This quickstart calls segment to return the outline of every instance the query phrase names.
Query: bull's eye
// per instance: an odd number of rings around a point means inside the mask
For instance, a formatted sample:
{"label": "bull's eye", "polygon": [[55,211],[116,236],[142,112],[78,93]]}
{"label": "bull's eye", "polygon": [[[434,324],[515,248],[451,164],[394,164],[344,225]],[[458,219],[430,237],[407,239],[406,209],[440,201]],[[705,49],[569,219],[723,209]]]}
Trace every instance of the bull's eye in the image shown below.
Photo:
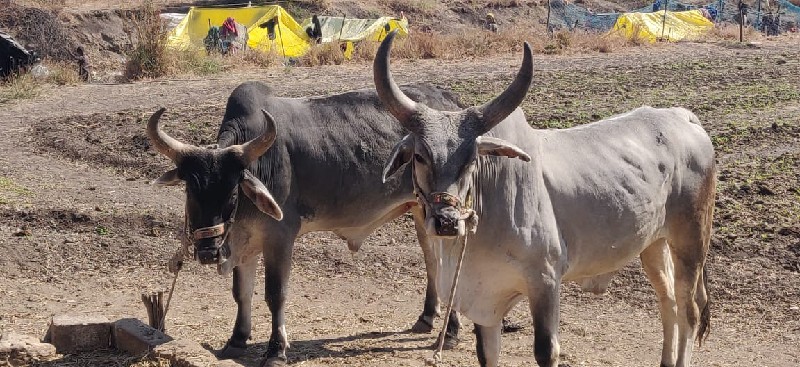
{"label": "bull's eye", "polygon": [[423,157],[422,159],[422,156],[416,153],[415,152],[414,157],[415,161],[420,164],[425,164],[425,161]]}

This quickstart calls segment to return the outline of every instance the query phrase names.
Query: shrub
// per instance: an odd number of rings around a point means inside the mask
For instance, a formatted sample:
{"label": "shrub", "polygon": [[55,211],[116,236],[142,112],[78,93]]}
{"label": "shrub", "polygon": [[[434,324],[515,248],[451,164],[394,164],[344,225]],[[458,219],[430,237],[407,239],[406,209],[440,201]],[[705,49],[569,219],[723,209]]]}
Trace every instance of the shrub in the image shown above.
{"label": "shrub", "polygon": [[77,67],[74,63],[57,62],[55,63],[49,62],[44,65],[50,71],[45,80],[49,83],[60,85],[76,85],[82,82],[78,74]]}
{"label": "shrub", "polygon": [[345,60],[344,54],[341,45],[345,45],[337,42],[332,42],[316,45],[312,45],[306,54],[299,58],[300,65],[307,66],[330,65],[341,65]]}
{"label": "shrub", "polygon": [[139,9],[130,12],[130,26],[126,31],[133,47],[127,53],[125,76],[130,80],[145,78],[153,78],[165,75],[169,70],[170,61],[166,46],[168,33],[164,23],[159,16],[159,11],[153,4],[151,0],[145,0]]}
{"label": "shrub", "polygon": [[21,73],[19,74],[14,74],[3,83],[0,87],[0,103],[4,103],[13,100],[34,98],[40,93],[40,86],[33,76],[28,73]]}

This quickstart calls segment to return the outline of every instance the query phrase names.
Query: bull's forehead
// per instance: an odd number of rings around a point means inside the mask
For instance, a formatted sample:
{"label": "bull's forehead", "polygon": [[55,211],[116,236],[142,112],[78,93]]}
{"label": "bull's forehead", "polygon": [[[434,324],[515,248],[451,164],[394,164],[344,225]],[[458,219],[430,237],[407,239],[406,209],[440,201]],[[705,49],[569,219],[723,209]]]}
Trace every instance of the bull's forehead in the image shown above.
{"label": "bull's forehead", "polygon": [[476,152],[475,140],[478,135],[475,126],[475,115],[469,111],[452,112],[432,111],[425,114],[425,122],[421,127],[416,144],[417,151],[424,150],[430,157],[435,176],[443,180],[456,180],[465,166],[474,159]]}
{"label": "bull's forehead", "polygon": [[221,149],[210,149],[206,150],[197,150],[182,158],[179,168],[183,179],[186,180],[188,186],[195,191],[202,191],[210,189],[220,189],[234,186],[238,182],[238,178],[244,168],[244,166],[235,154]]}

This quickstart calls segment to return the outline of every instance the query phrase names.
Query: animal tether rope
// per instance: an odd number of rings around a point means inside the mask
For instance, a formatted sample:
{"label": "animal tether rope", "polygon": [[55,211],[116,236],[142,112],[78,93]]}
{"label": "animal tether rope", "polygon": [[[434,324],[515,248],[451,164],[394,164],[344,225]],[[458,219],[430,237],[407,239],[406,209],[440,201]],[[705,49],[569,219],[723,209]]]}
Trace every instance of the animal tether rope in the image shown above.
{"label": "animal tether rope", "polygon": [[460,236],[457,242],[461,244],[461,249],[459,259],[456,267],[448,301],[447,311],[445,315],[446,319],[442,326],[436,349],[432,357],[434,365],[442,360],[442,353],[444,342],[446,335],[447,326],[449,322],[449,317],[452,311],[455,294],[464,257],[466,251],[467,239],[468,235],[466,233],[464,236]]}
{"label": "animal tether rope", "polygon": [[[467,238],[469,233],[474,233],[477,228],[478,217],[473,207],[472,189],[467,192],[465,203],[462,207],[460,200],[456,197],[447,193],[432,193],[433,202],[444,202],[457,208],[460,213],[460,219],[465,221],[465,223],[468,227],[464,235],[458,237],[457,242],[461,245],[459,257],[450,291],[449,299],[447,303],[446,320],[443,324],[432,359],[433,365],[435,365],[442,360],[442,354],[447,327],[454,302],[454,298],[467,245]],[[424,212],[430,206],[430,202],[418,187],[415,177],[414,168],[412,165],[412,181],[415,195]]]}

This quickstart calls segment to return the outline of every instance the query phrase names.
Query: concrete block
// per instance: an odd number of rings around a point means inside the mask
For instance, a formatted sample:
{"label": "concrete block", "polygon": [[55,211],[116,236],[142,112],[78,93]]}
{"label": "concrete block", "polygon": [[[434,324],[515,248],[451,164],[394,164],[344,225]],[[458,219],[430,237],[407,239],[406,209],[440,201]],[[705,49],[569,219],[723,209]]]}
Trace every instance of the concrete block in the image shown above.
{"label": "concrete block", "polygon": [[54,345],[59,353],[71,353],[101,349],[108,349],[111,345],[111,333],[110,322],[106,317],[94,315],[59,315],[52,318],[45,340]]}
{"label": "concrete block", "polygon": [[55,346],[51,344],[39,342],[38,338],[14,333],[6,333],[0,336],[0,366],[27,366],[41,362],[52,360],[58,357]]}
{"label": "concrete block", "polygon": [[113,326],[113,344],[115,348],[133,355],[142,355],[147,353],[157,346],[172,340],[172,338],[162,332],[155,329],[135,318],[127,318],[116,321]]}
{"label": "concrete block", "polygon": [[239,364],[229,360],[218,360],[213,353],[205,349],[198,343],[191,341],[181,339],[168,342],[160,345],[155,348],[151,355],[154,358],[169,360],[172,367],[233,367],[240,366]]}

